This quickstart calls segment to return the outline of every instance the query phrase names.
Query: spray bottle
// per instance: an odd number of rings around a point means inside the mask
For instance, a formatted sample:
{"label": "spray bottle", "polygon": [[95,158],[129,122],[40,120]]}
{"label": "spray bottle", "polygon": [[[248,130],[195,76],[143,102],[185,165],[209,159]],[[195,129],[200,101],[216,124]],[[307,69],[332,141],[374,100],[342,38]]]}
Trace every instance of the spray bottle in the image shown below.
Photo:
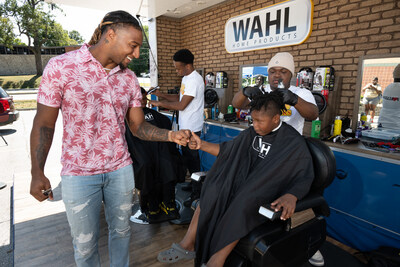
{"label": "spray bottle", "polygon": [[334,131],[333,135],[335,136],[339,136],[341,135],[342,121],[340,117],[341,116],[336,116],[334,123]]}
{"label": "spray bottle", "polygon": [[311,137],[316,138],[320,138],[321,122],[318,117],[317,119],[312,121],[312,124]]}

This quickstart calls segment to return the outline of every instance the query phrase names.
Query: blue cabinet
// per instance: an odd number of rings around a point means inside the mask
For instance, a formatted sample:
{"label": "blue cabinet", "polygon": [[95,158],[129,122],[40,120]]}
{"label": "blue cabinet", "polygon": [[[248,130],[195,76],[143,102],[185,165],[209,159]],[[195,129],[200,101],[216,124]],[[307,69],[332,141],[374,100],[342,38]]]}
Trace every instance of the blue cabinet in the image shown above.
{"label": "blue cabinet", "polygon": [[345,244],[362,251],[374,249],[380,246],[388,246],[400,248],[400,161],[392,160],[387,160],[369,155],[363,156],[341,150],[339,151],[333,148],[337,166],[337,176],[333,182],[325,191],[324,195],[331,210],[331,215],[327,219],[327,227],[328,235]]}

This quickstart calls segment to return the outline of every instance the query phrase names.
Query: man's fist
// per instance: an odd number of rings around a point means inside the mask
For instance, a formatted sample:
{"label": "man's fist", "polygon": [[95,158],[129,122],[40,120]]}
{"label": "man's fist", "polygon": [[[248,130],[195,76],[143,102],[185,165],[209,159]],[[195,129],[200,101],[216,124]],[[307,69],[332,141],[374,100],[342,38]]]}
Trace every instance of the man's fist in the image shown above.
{"label": "man's fist", "polygon": [[170,131],[169,134],[170,135],[168,139],[173,142],[177,143],[177,144],[185,146],[187,145],[189,141],[190,135],[191,134],[189,130],[181,130],[177,131]]}
{"label": "man's fist", "polygon": [[282,96],[284,104],[289,104],[287,105],[295,106],[297,104],[298,100],[298,96],[289,90],[287,89],[277,89],[278,93]]}

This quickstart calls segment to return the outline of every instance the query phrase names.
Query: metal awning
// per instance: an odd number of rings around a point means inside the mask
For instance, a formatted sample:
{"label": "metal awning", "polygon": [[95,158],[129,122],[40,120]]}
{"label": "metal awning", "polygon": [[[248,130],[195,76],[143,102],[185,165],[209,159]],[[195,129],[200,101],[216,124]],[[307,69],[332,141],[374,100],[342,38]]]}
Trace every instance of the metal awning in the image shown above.
{"label": "metal awning", "polygon": [[209,7],[227,0],[113,0],[115,1],[107,0],[44,0],[49,3],[66,5],[85,8],[109,11],[118,10],[124,10],[134,15],[138,14],[143,17],[150,18],[154,18],[163,15],[171,17],[180,18],[191,14]]}

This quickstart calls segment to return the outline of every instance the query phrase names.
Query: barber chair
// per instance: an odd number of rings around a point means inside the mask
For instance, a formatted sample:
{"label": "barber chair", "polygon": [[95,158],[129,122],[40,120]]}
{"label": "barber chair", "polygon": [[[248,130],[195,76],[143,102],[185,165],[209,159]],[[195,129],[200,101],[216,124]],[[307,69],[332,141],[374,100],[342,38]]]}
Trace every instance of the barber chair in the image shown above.
{"label": "barber chair", "polygon": [[[329,216],[330,213],[329,208],[323,196],[324,189],[331,184],[335,176],[336,170],[336,162],[333,153],[328,146],[319,140],[311,138],[306,138],[306,142],[312,156],[314,168],[315,177],[309,192],[303,199],[298,201],[296,205],[295,214],[288,220],[282,222],[279,218],[272,221],[266,218],[266,222],[253,230],[246,236],[241,239],[227,259],[225,265],[227,267],[259,267],[266,266],[270,267],[281,266],[300,266],[308,261],[322,245],[326,238],[326,222],[323,216]],[[292,222],[297,215],[306,213],[309,211],[314,214],[298,225],[294,226]],[[196,201],[194,201],[192,207],[196,205]]]}

